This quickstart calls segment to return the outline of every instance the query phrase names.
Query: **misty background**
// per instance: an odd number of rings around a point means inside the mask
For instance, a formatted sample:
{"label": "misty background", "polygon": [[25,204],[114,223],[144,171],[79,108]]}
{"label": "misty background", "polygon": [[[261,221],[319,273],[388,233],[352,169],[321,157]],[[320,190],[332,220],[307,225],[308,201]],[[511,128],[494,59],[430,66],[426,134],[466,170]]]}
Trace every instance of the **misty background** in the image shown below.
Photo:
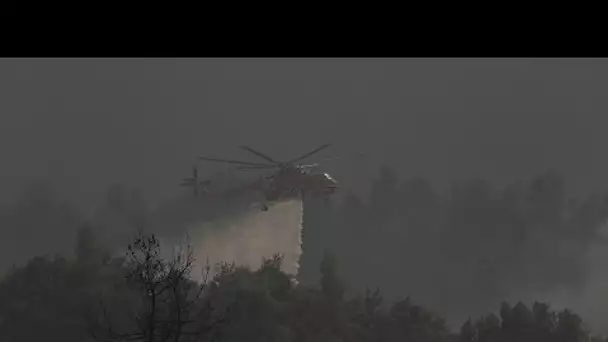
{"label": "misty background", "polygon": [[[607,108],[608,61],[597,59],[105,59],[0,59],[0,151],[4,161],[0,170],[2,224],[0,232],[1,267],[7,268],[39,254],[71,251],[75,233],[85,216],[106,238],[127,230],[129,219],[112,217],[118,209],[108,210],[126,198],[132,200],[129,212],[154,213],[167,230],[181,225],[179,210],[168,209],[185,192],[176,185],[188,175],[198,155],[254,160],[236,146],[246,144],[279,159],[289,159],[328,141],[335,145],[322,156],[342,156],[346,158],[321,165],[342,184],[341,194],[331,203],[305,203],[303,259],[300,269],[303,277],[313,278],[324,250],[334,250],[350,283],[356,286],[378,286],[392,296],[411,294],[455,320],[492,308],[505,297],[535,298],[542,294],[567,305],[579,304],[582,316],[601,315],[601,308],[591,306],[602,291],[603,271],[596,261],[604,256],[601,241],[590,232],[600,228],[602,215],[587,223],[584,243],[542,235],[532,247],[549,246],[563,259],[545,274],[532,267],[533,273],[487,291],[490,285],[476,281],[498,279],[487,269],[475,279],[469,265],[446,263],[449,258],[435,256],[447,240],[458,244],[453,253],[479,247],[469,263],[488,264],[478,256],[489,255],[497,245],[482,246],[474,233],[461,241],[432,228],[449,209],[434,209],[417,225],[422,236],[398,230],[402,222],[372,205],[390,203],[389,191],[373,193],[373,184],[396,184],[405,179],[424,179],[434,191],[438,197],[453,198],[453,180],[483,179],[489,182],[467,189],[482,189],[473,198],[493,198],[492,186],[501,191],[510,183],[542,176],[570,198],[583,201],[593,194],[604,195],[608,165],[603,152],[607,142],[604,114]],[[220,165],[198,163],[202,177],[227,168]],[[543,258],[531,252],[520,264],[542,263]],[[441,298],[443,304],[432,301],[440,293],[453,293]],[[504,254],[511,257],[510,247],[504,245]],[[365,158],[349,157],[364,152]],[[366,214],[357,220],[353,213]],[[455,281],[464,275],[469,281]]]}

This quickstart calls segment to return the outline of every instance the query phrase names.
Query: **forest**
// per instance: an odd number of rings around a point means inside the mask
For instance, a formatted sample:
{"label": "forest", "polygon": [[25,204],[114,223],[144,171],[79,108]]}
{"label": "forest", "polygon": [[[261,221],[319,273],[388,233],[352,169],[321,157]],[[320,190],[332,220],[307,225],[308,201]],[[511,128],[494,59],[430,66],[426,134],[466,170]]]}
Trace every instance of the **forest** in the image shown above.
{"label": "forest", "polygon": [[[600,192],[580,199],[568,195],[565,179],[553,169],[503,187],[480,179],[455,182],[445,192],[436,189],[424,178],[400,179],[390,167],[383,167],[372,183],[368,199],[347,194],[340,202],[311,201],[305,203],[302,266],[297,283],[280,269],[281,255],[268,256],[258,270],[227,263],[212,266],[220,269],[202,285],[188,280],[192,272],[209,272],[192,268],[192,255],[187,248],[172,258],[162,257],[156,234],[163,235],[183,219],[183,198],[168,202],[153,210],[147,208],[142,194],[120,184],[109,188],[105,206],[95,213],[86,215],[65,201],[58,200],[49,188],[39,184],[28,188],[20,200],[0,210],[2,267],[8,269],[0,282],[0,341],[60,340],[65,341],[483,341],[577,341],[600,340],[578,314],[568,308],[553,308],[550,303],[512,299],[525,294],[543,294],[565,287],[575,292],[584,288],[588,271],[586,255],[593,244],[602,243],[601,231],[608,217],[608,196]],[[110,253],[107,246],[121,245],[118,236],[137,227],[147,227],[121,248],[122,256]],[[219,210],[210,203],[199,215],[211,217]],[[447,323],[460,320],[456,328]]]}

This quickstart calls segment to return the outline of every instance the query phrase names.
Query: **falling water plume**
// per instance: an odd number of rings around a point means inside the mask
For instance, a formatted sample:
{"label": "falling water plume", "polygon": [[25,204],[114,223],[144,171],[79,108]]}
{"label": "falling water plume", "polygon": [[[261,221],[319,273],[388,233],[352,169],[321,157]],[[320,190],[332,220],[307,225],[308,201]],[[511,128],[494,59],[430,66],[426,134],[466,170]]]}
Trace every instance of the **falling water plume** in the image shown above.
{"label": "falling water plume", "polygon": [[[200,222],[192,224],[187,228],[188,241],[195,258],[192,278],[202,280],[201,270],[207,265],[214,266],[221,262],[234,263],[238,266],[246,266],[252,269],[257,269],[261,264],[264,258],[270,258],[278,253],[283,257],[282,270],[295,278],[298,274],[300,257],[302,253],[302,236],[303,204],[300,198],[276,203],[267,211],[261,211],[257,208],[251,208],[246,212],[236,217],[208,222]],[[183,241],[174,241],[173,245],[184,245]]]}

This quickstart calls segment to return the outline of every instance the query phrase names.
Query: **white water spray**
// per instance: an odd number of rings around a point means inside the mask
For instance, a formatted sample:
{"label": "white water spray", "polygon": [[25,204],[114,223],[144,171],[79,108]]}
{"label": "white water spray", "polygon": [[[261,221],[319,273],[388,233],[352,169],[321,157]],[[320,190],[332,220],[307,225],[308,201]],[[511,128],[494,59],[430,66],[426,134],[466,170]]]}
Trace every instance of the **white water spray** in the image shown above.
{"label": "white water spray", "polygon": [[[277,203],[264,212],[257,208],[253,208],[249,211],[235,218],[230,218],[209,222],[203,222],[192,224],[187,228],[188,242],[196,259],[194,265],[192,277],[198,280],[202,279],[201,271],[207,264],[212,266],[211,273],[213,273],[213,266],[221,262],[234,263],[238,266],[245,266],[256,269],[260,266],[264,258],[270,258],[277,253],[283,256],[282,271],[296,278],[299,268],[299,262],[302,251],[302,238],[303,204],[300,198]],[[173,241],[172,245],[184,245],[184,242]],[[165,240],[163,244],[170,242]]]}

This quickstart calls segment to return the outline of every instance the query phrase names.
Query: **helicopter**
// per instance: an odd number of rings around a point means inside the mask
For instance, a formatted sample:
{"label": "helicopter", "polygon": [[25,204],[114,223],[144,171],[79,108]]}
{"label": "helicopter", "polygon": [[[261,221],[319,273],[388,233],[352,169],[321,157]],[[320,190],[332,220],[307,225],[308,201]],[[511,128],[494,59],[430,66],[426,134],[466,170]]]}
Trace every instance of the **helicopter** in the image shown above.
{"label": "helicopter", "polygon": [[199,181],[198,174],[198,170],[196,166],[193,166],[192,173],[192,177],[188,178],[184,178],[180,186],[188,187],[192,187],[194,197],[198,197],[199,195],[199,189],[202,185],[203,187],[203,191],[205,192],[209,192],[207,187],[211,184],[211,180]]}
{"label": "helicopter", "polygon": [[233,164],[239,165],[237,170],[260,170],[279,169],[272,174],[261,177],[256,181],[245,186],[244,189],[258,191],[263,193],[262,210],[267,212],[269,208],[268,203],[299,197],[320,198],[329,198],[339,187],[338,182],[326,172],[313,172],[313,169],[319,164],[299,164],[298,162],[315,154],[332,145],[330,144],[324,144],[305,154],[291,160],[284,162],[278,161],[262,153],[247,146],[238,146],[241,148],[265,160],[267,163],[260,163],[226,159],[203,157],[199,157],[200,160]]}

